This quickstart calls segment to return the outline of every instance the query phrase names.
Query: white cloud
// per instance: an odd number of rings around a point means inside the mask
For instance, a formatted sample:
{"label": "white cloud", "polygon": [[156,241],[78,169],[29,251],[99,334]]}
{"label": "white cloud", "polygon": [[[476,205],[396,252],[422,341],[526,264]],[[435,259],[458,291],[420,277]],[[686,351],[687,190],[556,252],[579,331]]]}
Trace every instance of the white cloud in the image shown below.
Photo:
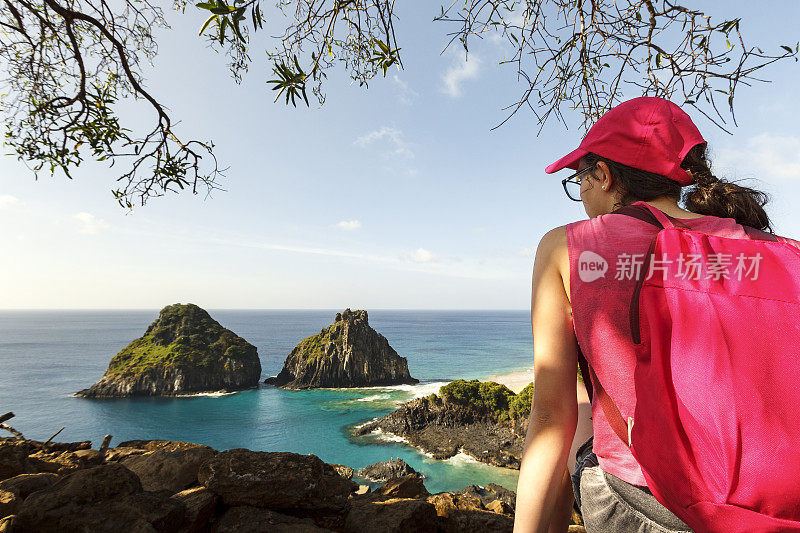
{"label": "white cloud", "polygon": [[741,176],[752,176],[762,180],[800,180],[800,161],[797,157],[800,152],[800,138],[793,136],[782,136],[769,133],[763,133],[745,140],[744,146],[728,147],[717,151],[714,162],[716,168],[729,170]]}
{"label": "white cloud", "polygon": [[384,139],[388,140],[394,147],[393,153],[407,158],[414,158],[414,153],[410,148],[410,144],[404,140],[402,131],[396,128],[387,126],[383,126],[379,130],[375,130],[365,135],[358,137],[353,143],[359,146],[363,147]]}
{"label": "white cloud", "polygon": [[518,34],[521,32],[526,33],[530,31],[532,25],[532,21],[524,16],[526,7],[524,3],[520,3],[516,9],[510,13],[506,13],[503,22],[508,26],[509,30],[504,36],[502,32],[504,27],[503,24],[497,25],[487,36],[489,41],[494,44],[505,50],[511,51],[515,51],[519,49],[519,43],[514,42],[509,36],[512,33]]}
{"label": "white cloud", "polygon": [[337,226],[342,229],[347,230],[353,230],[357,229],[361,227],[361,223],[357,220],[351,220],[349,221],[342,221],[338,222]]}
{"label": "white cloud", "polygon": [[394,82],[398,89],[398,97],[400,102],[406,105],[411,105],[415,99],[419,96],[418,92],[410,88],[409,84],[405,81],[401,79],[397,74],[394,74],[392,78]]}
{"label": "white cloud", "polygon": [[454,98],[460,97],[463,93],[462,86],[464,82],[478,77],[481,63],[480,58],[473,53],[468,56],[462,55],[460,48],[453,63],[445,72],[442,77],[443,86],[442,89],[444,93]]}
{"label": "white cloud", "polygon": [[81,212],[74,215],[71,217],[79,223],[79,232],[85,234],[95,235],[100,233],[101,231],[110,227],[106,222],[87,212]]}
{"label": "white cloud", "polygon": [[442,259],[421,247],[412,252],[403,254],[389,253],[367,253],[333,249],[258,242],[254,240],[243,241],[231,238],[223,239],[206,239],[197,242],[212,243],[227,246],[234,246],[323,256],[344,258],[385,265],[399,270],[451,277],[473,279],[515,279],[519,276],[519,272],[505,268],[501,265],[490,265],[485,261],[464,260],[457,258]]}
{"label": "white cloud", "polygon": [[417,263],[428,263],[433,262],[438,260],[437,256],[431,252],[427,250],[422,248],[418,248],[405,256],[410,260]]}
{"label": "white cloud", "polygon": [[380,172],[375,174],[386,175],[406,177],[412,177],[417,175],[418,171],[416,168],[407,166],[394,164],[390,166],[386,165],[380,167]]}
{"label": "white cloud", "polygon": [[4,208],[13,206],[21,204],[21,201],[16,197],[11,195],[5,194],[0,194],[0,208]]}

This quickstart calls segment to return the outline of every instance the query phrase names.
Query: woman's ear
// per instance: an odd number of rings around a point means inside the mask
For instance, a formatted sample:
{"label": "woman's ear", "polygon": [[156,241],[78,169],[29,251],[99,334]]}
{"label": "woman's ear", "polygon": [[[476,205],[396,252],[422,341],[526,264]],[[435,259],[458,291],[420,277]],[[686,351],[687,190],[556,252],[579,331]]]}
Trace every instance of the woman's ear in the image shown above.
{"label": "woman's ear", "polygon": [[610,190],[613,184],[613,177],[607,164],[603,161],[598,161],[596,167],[599,172],[597,173],[596,177],[599,181],[598,185],[600,186],[602,190],[606,192]]}

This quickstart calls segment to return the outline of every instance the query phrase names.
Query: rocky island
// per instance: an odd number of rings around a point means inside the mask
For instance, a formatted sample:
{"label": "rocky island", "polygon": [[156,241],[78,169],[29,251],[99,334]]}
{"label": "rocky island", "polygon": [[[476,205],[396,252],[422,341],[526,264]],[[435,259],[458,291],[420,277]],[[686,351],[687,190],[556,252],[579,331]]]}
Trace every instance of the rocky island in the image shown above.
{"label": "rocky island", "polygon": [[367,312],[363,310],[352,311],[348,308],[344,312],[336,314],[334,323],[300,342],[287,357],[279,375],[265,379],[264,383],[287,389],[340,388],[408,384],[416,384],[420,381],[410,376],[406,358],[400,356],[389,344],[386,338],[369,326]]}
{"label": "rocky island", "polygon": [[356,436],[369,434],[378,430],[403,437],[411,445],[421,449],[437,459],[446,459],[463,451],[480,461],[497,466],[519,470],[532,400],[534,386],[532,382],[517,395],[505,386],[494,382],[456,380],[440,388],[439,394],[433,394],[407,402],[395,411],[375,420],[357,427],[352,431]]}
{"label": "rocky island", "polygon": [[133,341],[112,358],[106,371],[100,380],[89,388],[79,391],[76,396],[91,398],[129,397],[134,396],[172,396],[181,394],[227,390],[238,390],[258,386],[261,372],[261,366],[256,347],[222,326],[203,309],[193,304],[173,304],[162,309],[158,317],[147,329],[143,336]]}

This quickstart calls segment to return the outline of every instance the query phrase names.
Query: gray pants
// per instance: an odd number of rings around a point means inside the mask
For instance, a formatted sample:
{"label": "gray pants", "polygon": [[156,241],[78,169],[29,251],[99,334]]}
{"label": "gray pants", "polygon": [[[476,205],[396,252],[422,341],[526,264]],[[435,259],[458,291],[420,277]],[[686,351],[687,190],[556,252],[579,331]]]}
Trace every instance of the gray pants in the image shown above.
{"label": "gray pants", "polygon": [[690,528],[679,518],[657,501],[648,488],[630,484],[604,471],[599,467],[596,456],[592,451],[592,437],[579,448],[576,457],[576,467],[572,479],[577,504],[581,510],[587,533],[597,533],[612,532],[616,533],[691,532]]}

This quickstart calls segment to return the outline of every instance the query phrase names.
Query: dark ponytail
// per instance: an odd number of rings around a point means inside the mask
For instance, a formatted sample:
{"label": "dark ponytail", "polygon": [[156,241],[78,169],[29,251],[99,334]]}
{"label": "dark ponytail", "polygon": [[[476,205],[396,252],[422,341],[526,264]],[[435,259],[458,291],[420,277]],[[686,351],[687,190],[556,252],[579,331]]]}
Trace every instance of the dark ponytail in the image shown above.
{"label": "dark ponytail", "polygon": [[763,207],[769,202],[769,197],[766,193],[731,182],[720,179],[713,175],[706,157],[706,144],[701,144],[696,146],[687,154],[681,166],[692,174],[694,178],[693,185],[684,189],[683,200],[687,210],[700,214],[732,218],[740,224],[771,232],[772,230],[769,218]]}
{"label": "dark ponytail", "polygon": [[738,224],[749,226],[762,230],[772,232],[769,218],[763,207],[770,199],[766,193],[717,178],[713,175],[706,157],[706,144],[696,145],[686,156],[681,166],[692,174],[694,178],[692,185],[683,187],[677,182],[664,176],[621,164],[593,153],[588,153],[584,158],[588,165],[601,160],[606,163],[615,179],[615,188],[620,195],[619,206],[624,206],[640,200],[650,201],[660,197],[671,197],[677,202],[682,198],[686,209],[694,213],[734,219]]}

